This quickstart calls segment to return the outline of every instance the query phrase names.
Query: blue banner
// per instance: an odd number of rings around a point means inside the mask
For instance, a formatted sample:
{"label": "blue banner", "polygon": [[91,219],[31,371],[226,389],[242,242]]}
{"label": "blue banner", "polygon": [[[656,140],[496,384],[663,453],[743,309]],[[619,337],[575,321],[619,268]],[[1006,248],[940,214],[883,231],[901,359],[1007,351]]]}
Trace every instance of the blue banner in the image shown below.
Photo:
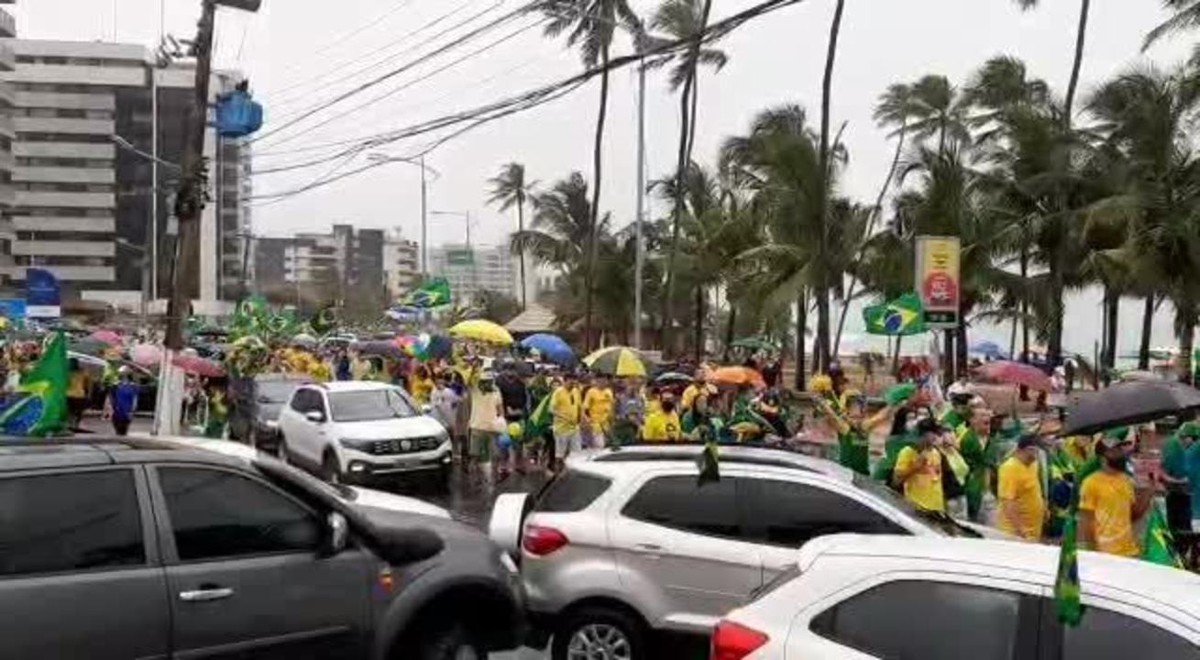
{"label": "blue banner", "polygon": [[21,321],[25,319],[26,315],[26,301],[21,299],[0,299],[0,317],[13,321]]}
{"label": "blue banner", "polygon": [[58,280],[54,274],[48,270],[37,268],[28,268],[26,274],[26,312],[29,317],[36,318],[57,318],[61,316],[61,292]]}

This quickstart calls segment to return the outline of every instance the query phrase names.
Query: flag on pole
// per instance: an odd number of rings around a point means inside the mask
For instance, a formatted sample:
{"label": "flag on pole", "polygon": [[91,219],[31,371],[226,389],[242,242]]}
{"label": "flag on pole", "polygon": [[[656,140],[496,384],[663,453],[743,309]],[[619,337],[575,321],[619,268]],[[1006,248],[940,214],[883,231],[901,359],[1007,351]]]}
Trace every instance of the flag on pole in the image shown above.
{"label": "flag on pole", "polygon": [[909,292],[887,303],[865,307],[863,314],[868,334],[896,336],[905,336],[923,333],[927,331],[924,321],[924,312],[920,298],[914,293]]}
{"label": "flag on pole", "polygon": [[707,483],[720,481],[718,448],[715,440],[709,439],[704,445],[698,460],[699,471],[697,485],[702,486]]}
{"label": "flag on pole", "polygon": [[22,376],[17,392],[9,397],[0,409],[0,428],[8,435],[41,437],[63,432],[67,429],[68,417],[66,394],[69,377],[69,364],[67,354],[67,341],[62,331],[57,331],[44,346],[42,356],[32,370]]}
{"label": "flag on pole", "polygon": [[408,293],[399,302],[400,306],[428,309],[448,305],[451,301],[451,290],[448,281],[444,278],[435,278],[424,282],[422,286]]}
{"label": "flag on pole", "polygon": [[1175,568],[1182,568],[1182,563],[1176,552],[1171,532],[1164,516],[1158,503],[1154,502],[1151,506],[1150,516],[1147,523],[1143,537],[1141,558],[1147,561]]}
{"label": "flag on pole", "polygon": [[1080,623],[1083,613],[1078,569],[1076,517],[1072,515],[1067,519],[1064,530],[1053,594],[1059,620],[1063,623],[1074,627]]}

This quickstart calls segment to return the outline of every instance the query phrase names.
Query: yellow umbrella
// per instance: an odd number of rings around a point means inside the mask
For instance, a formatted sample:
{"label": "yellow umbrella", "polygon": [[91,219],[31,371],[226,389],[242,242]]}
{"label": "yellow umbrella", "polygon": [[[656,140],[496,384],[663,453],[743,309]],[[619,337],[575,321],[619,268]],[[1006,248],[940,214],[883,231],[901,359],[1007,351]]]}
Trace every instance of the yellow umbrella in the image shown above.
{"label": "yellow umbrella", "polygon": [[506,346],[513,343],[513,338],[505,328],[493,322],[481,319],[474,319],[460,322],[448,330],[451,337],[474,340]]}
{"label": "yellow umbrella", "polygon": [[618,377],[645,377],[652,369],[650,362],[644,355],[632,348],[618,346],[599,349],[582,360],[592,371]]}

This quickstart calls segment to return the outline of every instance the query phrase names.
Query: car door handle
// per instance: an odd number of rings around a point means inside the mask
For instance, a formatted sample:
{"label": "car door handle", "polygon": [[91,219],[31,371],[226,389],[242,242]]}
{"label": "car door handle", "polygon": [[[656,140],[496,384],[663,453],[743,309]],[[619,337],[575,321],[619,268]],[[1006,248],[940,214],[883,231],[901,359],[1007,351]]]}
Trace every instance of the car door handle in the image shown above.
{"label": "car door handle", "polygon": [[233,596],[235,591],[231,588],[214,588],[203,588],[196,590],[184,591],[179,594],[180,599],[186,602],[204,602],[225,599]]}
{"label": "car door handle", "polygon": [[656,544],[646,543],[638,543],[633,545],[635,551],[642,554],[653,555],[663,552],[663,547]]}

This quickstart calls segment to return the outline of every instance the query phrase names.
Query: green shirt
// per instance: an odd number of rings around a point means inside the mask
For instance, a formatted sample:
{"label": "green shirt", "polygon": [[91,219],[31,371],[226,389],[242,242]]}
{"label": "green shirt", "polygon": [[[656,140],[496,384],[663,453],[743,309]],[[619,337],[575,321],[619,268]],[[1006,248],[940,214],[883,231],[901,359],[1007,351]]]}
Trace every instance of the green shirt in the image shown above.
{"label": "green shirt", "polygon": [[1187,469],[1186,451],[1178,434],[1171,434],[1164,442],[1161,449],[1161,463],[1164,473],[1173,478],[1180,479],[1186,479],[1188,474]]}

